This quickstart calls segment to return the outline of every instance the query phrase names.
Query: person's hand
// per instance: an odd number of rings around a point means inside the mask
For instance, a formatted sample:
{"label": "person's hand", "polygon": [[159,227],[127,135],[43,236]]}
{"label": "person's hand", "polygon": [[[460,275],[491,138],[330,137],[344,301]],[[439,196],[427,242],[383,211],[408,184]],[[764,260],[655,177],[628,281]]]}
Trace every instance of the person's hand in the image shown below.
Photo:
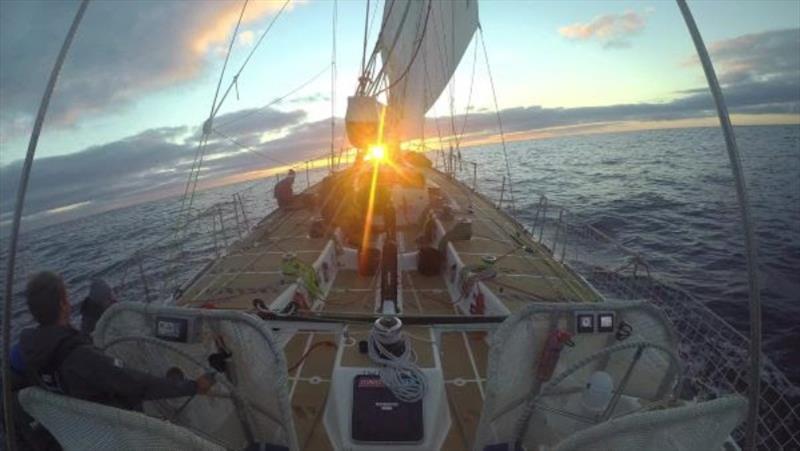
{"label": "person's hand", "polygon": [[197,378],[195,381],[197,389],[197,394],[204,395],[209,392],[211,388],[214,384],[215,380],[212,374],[204,374]]}

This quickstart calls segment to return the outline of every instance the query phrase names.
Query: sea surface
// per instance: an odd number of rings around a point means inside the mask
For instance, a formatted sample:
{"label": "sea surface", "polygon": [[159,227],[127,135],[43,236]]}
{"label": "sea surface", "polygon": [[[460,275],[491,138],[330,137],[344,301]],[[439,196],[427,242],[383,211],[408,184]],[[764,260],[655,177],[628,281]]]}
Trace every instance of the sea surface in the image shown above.
{"label": "sea surface", "polygon": [[[645,257],[655,275],[685,289],[747,336],[748,330],[748,292],[742,233],[734,186],[721,131],[715,128],[692,128],[551,138],[507,143],[517,216],[523,224],[530,225],[542,193],[552,202],[569,210],[571,220],[588,223]],[[199,192],[193,204],[198,213],[239,193],[245,214],[238,211],[240,230],[233,227],[234,210],[227,208],[227,229],[212,234],[212,214],[194,223],[179,250],[164,244],[176,223],[181,200],[174,198],[151,202],[25,232],[21,240],[14,299],[14,336],[32,321],[25,311],[22,293],[25,278],[34,271],[47,268],[63,273],[73,305],[85,297],[91,277],[101,276],[120,287],[119,296],[124,302],[167,297],[177,281],[188,279],[216,254],[224,243],[233,241],[246,223],[253,224],[275,207],[270,193],[275,180],[271,178]],[[800,126],[757,126],[736,128],[754,216],[759,247],[759,269],[762,283],[764,351],[796,386],[800,386],[800,249]],[[498,199],[506,169],[500,144],[462,149],[462,178],[472,184],[472,161],[478,164],[477,188],[491,198]],[[166,257],[176,251],[187,264],[172,271]],[[0,262],[5,266],[8,237],[3,235]],[[300,172],[295,186],[306,186],[305,173]],[[323,172],[311,172],[309,184],[322,177]]]}

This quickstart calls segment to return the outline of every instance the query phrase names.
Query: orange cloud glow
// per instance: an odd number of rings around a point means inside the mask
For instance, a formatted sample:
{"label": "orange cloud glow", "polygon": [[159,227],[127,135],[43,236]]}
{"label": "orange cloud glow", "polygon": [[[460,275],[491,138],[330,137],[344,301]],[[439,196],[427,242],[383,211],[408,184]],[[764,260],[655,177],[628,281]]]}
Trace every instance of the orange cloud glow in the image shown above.
{"label": "orange cloud glow", "polygon": [[[210,20],[208,25],[202,29],[200,33],[193,38],[190,44],[191,50],[198,54],[205,54],[215,46],[227,42],[237,23],[242,7],[239,2],[232,2],[218,12]],[[269,14],[279,11],[284,4],[282,0],[263,0],[248,2],[241,24],[251,23]],[[291,8],[294,2],[290,2],[287,6],[287,10]]]}

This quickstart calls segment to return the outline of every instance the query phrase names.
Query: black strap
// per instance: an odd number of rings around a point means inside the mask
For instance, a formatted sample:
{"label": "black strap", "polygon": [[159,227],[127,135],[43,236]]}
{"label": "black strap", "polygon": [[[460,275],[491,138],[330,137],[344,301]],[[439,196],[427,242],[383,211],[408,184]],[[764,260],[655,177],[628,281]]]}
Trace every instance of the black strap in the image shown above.
{"label": "black strap", "polygon": [[60,341],[52,355],[53,356],[47,364],[38,370],[36,377],[38,384],[49,391],[60,393],[66,393],[60,379],[60,369],[62,365],[74,350],[82,346],[87,345],[86,341],[81,339],[77,334]]}

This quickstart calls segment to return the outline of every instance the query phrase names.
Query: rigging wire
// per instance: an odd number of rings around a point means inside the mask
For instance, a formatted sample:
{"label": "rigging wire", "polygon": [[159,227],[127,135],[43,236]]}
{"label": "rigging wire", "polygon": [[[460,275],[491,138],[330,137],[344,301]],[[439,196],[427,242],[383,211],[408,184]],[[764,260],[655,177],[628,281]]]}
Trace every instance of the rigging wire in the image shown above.
{"label": "rigging wire", "polygon": [[[331,128],[330,135],[330,173],[333,173],[334,169],[335,147],[335,129],[336,125],[335,116],[336,94],[337,72],[337,45],[336,40],[338,13],[338,0],[334,0],[333,3],[332,28],[332,44],[331,67],[331,115],[330,124]],[[363,65],[363,56],[362,58],[362,67]]]}
{"label": "rigging wire", "polygon": [[213,133],[225,139],[244,150],[251,152],[264,158],[281,165],[287,166],[291,166],[291,164],[276,158],[268,155],[238,141],[234,138],[221,132],[217,129],[213,129]]}
{"label": "rigging wire", "polygon": [[375,23],[375,18],[379,9],[380,9],[377,4],[376,4],[373,10],[371,17],[370,16],[369,27],[367,33],[368,36],[371,35],[374,23]]}
{"label": "rigging wire", "polygon": [[[291,0],[285,0],[282,6],[276,15],[272,19],[265,30],[264,30],[235,75],[233,77],[226,91],[216,107],[212,116],[211,119],[216,116],[230,91],[237,82],[239,77],[263,41],[278,19],[282,14]],[[235,34],[232,38],[236,38]]]}
{"label": "rigging wire", "polygon": [[[396,0],[392,0],[388,7],[384,6],[384,12],[383,17],[376,41],[366,65],[366,68],[362,72],[358,80],[358,86],[356,91],[357,95],[366,95],[368,89],[372,88],[366,84],[373,81],[372,75],[381,44],[381,39],[383,35],[386,23],[386,18],[390,17],[392,11]],[[367,34],[371,33],[371,25],[374,24],[376,14],[379,8],[376,4],[373,14]],[[365,36],[364,43],[364,47],[366,48],[368,36]]]}
{"label": "rigging wire", "polygon": [[214,97],[209,115],[209,119],[212,119],[215,114],[215,111],[218,97],[224,76],[231,53],[231,51],[238,33],[246,8],[248,4],[249,0],[245,0],[242,6],[239,17],[227,50],[226,55],[215,92]]}
{"label": "rigging wire", "polygon": [[226,126],[244,119],[252,115],[260,112],[274,105],[279,103],[295,94],[311,84],[327,72],[331,67],[327,64],[320,71],[287,93],[279,97],[275,98],[265,105],[250,111],[237,117],[221,123],[214,128],[216,129]]}
{"label": "rigging wire", "polygon": [[65,59],[81,21],[88,6],[89,0],[83,0],[80,4],[60,50],[55,64],[50,74],[37,114],[20,176],[8,250],[8,254],[5,289],[5,300],[2,323],[3,353],[2,363],[3,371],[3,407],[6,447],[12,451],[17,449],[15,436],[13,400],[14,396],[10,382],[12,377],[10,362],[10,332],[12,317],[12,310],[15,261],[22,215],[29,178],[38,142],[53,91]]}
{"label": "rigging wire", "polygon": [[[190,209],[193,203],[197,183],[205,152],[205,148],[213,119],[215,114],[217,101],[234,43],[238,33],[249,0],[245,0],[243,4],[232,36],[227,49],[225,59],[220,74],[211,107],[208,119],[204,122],[202,131],[203,135],[199,143],[189,175],[182,200],[178,218],[178,223],[185,219],[186,211],[186,203],[188,195],[188,208]],[[179,233],[181,226],[176,228],[176,233]]]}
{"label": "rigging wire", "polygon": [[365,16],[364,31],[363,46],[362,53],[361,70],[362,76],[365,72],[366,58],[366,52],[370,21],[369,13],[370,9],[370,0],[366,0],[366,7]]}
{"label": "rigging wire", "polygon": [[[395,33],[391,45],[388,49],[386,60],[390,59],[393,53],[401,35],[413,3],[414,2],[407,2],[403,15]],[[369,88],[372,96],[377,95],[375,92],[378,88],[380,81],[385,74],[386,69],[388,65],[384,63]],[[384,19],[380,34],[371,58],[371,63],[374,64],[380,45],[381,39],[385,30],[386,21]],[[385,19],[391,16],[391,9],[394,5],[395,1],[393,1],[388,12],[384,17]]]}
{"label": "rigging wire", "polygon": [[471,73],[470,86],[468,95],[467,100],[467,104],[465,108],[465,112],[463,117],[461,130],[457,138],[457,147],[459,146],[465,132],[466,127],[471,108],[472,99],[475,76],[477,63],[478,51],[478,47],[477,42],[475,42],[473,56],[473,64]]}
{"label": "rigging wire", "polygon": [[[223,95],[217,103],[219,91],[229,59],[234,42],[238,35],[238,33],[248,1],[249,0],[245,0],[238,20],[229,44],[225,61],[223,66],[209,117],[203,125],[203,133],[204,139],[201,140],[200,147],[197,152],[196,159],[197,163],[193,165],[190,175],[190,180],[187,185],[181,207],[181,213],[179,216],[179,222],[184,213],[184,208],[186,204],[187,191],[189,196],[188,208],[192,206],[201,168],[205,153],[205,148],[212,130],[213,119],[218,113],[225,100],[241,74],[258,48],[261,44],[277,20],[283,13],[290,0],[285,0],[281,8],[271,21],[265,30],[261,35],[236,73],[233,77],[231,82]],[[182,226],[176,227],[176,233],[180,233]],[[191,185],[191,189],[189,192],[189,185]]]}
{"label": "rigging wire", "polygon": [[480,33],[480,39],[487,68],[487,72],[489,79],[497,118],[503,154],[505,162],[506,170],[509,183],[509,192],[512,209],[512,216],[516,216],[516,211],[510,165],[508,158],[506,144],[500,111],[497,99],[496,91],[492,75],[488,57],[488,53],[485,42],[484,35],[480,22],[478,25],[478,29]]}
{"label": "rigging wire", "polygon": [[395,86],[403,80],[408,74],[416,59],[424,41],[428,26],[428,22],[431,12],[433,0],[429,0],[426,14],[422,30],[417,39],[417,45],[407,66],[398,78],[391,82],[384,88],[374,94],[377,96]]}
{"label": "rigging wire", "polygon": [[[203,123],[202,134],[188,178],[177,217],[175,231],[175,246],[172,250],[173,255],[181,251],[180,247],[182,242],[180,238],[193,203],[206,148],[214,117],[218,110],[217,101],[234,42],[236,38],[249,0],[245,0],[229,43],[212,103],[208,119]],[[171,282],[175,269],[174,265],[167,270],[164,280],[164,288]],[[220,106],[230,90],[230,86],[219,102]],[[234,79],[238,77],[238,72]]]}

